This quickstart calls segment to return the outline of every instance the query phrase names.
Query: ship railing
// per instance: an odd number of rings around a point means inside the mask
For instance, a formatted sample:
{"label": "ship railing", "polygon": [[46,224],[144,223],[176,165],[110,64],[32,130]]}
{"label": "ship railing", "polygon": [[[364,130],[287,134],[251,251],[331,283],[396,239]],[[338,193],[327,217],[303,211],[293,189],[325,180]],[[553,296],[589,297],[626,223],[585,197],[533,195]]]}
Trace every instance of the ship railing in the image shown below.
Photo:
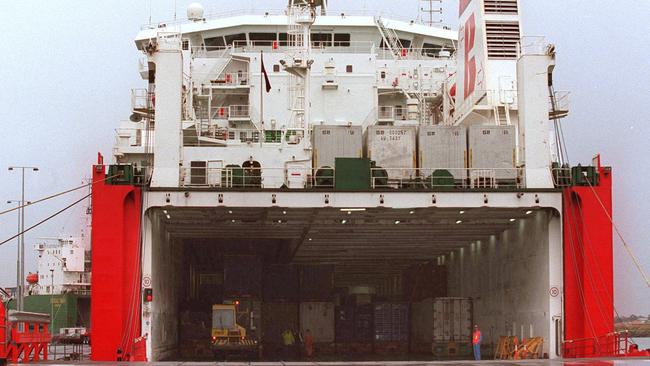
{"label": "ship railing", "polygon": [[570,167],[554,167],[550,170],[553,178],[555,188],[564,188],[572,186],[573,182],[572,171]]}
{"label": "ship railing", "polygon": [[513,108],[518,107],[518,99],[517,90],[507,90],[475,90],[472,94],[468,96],[467,101],[463,104],[459,106],[457,111],[455,114],[455,120],[457,121],[469,113],[474,109],[490,109],[500,105],[507,105]]}
{"label": "ship railing", "polygon": [[132,110],[139,112],[146,112],[152,110],[154,107],[154,93],[145,88],[135,88],[131,90],[131,102]]}
{"label": "ship railing", "polygon": [[549,44],[544,36],[525,36],[520,39],[518,46],[518,53],[520,56],[529,55],[544,55],[548,54],[549,48]]}
{"label": "ship railing", "polygon": [[[287,8],[266,9],[262,8],[256,9],[249,9],[238,9],[226,11],[211,11],[206,13],[202,21],[206,21],[241,16],[253,15],[274,16],[287,16]],[[393,12],[371,12],[365,9],[355,9],[347,10],[328,8],[328,15],[335,15],[344,18],[352,16],[381,16],[388,19],[410,23],[416,21],[413,18],[397,14]],[[170,20],[153,23],[143,24],[140,30],[155,29],[163,29],[172,26],[197,23],[186,19],[181,20]],[[438,28],[446,30],[455,30],[458,26],[454,24],[438,23]]]}
{"label": "ship railing", "polygon": [[75,341],[80,343],[71,343],[65,339],[57,340],[57,336],[53,336],[53,342],[48,344],[48,361],[81,361],[90,359],[90,347],[87,336],[81,336]]}
{"label": "ship railing", "polygon": [[228,115],[228,119],[231,120],[250,120],[251,116],[251,110],[249,105],[231,105],[227,108],[229,109]]}
{"label": "ship railing", "polygon": [[[404,60],[420,60],[443,59],[451,59],[455,51],[438,48],[404,48],[399,50],[400,58]],[[394,59],[395,57],[394,53],[390,50],[386,48],[377,47],[377,58],[383,60]],[[448,51],[448,54],[443,53]]]}
{"label": "ship railing", "polygon": [[549,99],[549,112],[551,118],[559,118],[564,117],[569,114],[570,106],[570,91],[555,91],[553,95]]}
{"label": "ship railing", "polygon": [[518,189],[525,188],[524,168],[406,168],[386,168],[378,167],[371,169],[371,185],[372,189],[381,188],[401,189],[405,188],[420,189],[462,189],[466,190],[495,189]]}
{"label": "ship railing", "polygon": [[[181,182],[184,187],[265,189],[269,189],[285,187],[301,189],[318,188],[327,188],[332,189],[336,187],[336,179],[335,168],[323,167],[317,169],[297,167],[272,168],[258,167],[252,165],[248,167],[226,164],[222,161],[203,162],[191,162],[190,167],[181,167]],[[392,169],[372,168],[370,172],[369,188],[374,189],[456,190],[510,190],[526,188],[522,168],[484,169],[411,169],[396,168]]]}
{"label": "ship railing", "polygon": [[570,340],[563,341],[563,358],[569,358],[616,357],[625,355],[628,352],[630,344],[629,335],[627,331],[609,333],[603,336]]}
{"label": "ship railing", "polygon": [[227,165],[222,161],[196,163],[190,167],[183,168],[181,172],[181,180],[184,187],[213,187],[235,189],[256,189],[288,187],[293,188],[335,188],[335,176],[333,168],[318,169],[294,167],[276,168],[246,167]]}
{"label": "ship railing", "polygon": [[245,86],[249,85],[249,73],[237,72],[232,73],[225,73],[221,75],[216,79],[212,81],[212,85],[235,86]]}

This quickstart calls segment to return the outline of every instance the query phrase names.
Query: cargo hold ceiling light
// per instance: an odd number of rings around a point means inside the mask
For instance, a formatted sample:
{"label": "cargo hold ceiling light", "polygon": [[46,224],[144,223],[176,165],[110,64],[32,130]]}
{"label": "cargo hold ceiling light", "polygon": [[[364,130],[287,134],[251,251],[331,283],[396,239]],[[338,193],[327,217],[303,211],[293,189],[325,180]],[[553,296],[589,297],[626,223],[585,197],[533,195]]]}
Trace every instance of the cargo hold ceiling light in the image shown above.
{"label": "cargo hold ceiling light", "polygon": [[359,212],[366,211],[366,208],[341,208],[340,211],[343,212]]}
{"label": "cargo hold ceiling light", "polygon": [[457,222],[456,220],[456,224],[461,224],[464,222],[462,220],[458,220]]}
{"label": "cargo hold ceiling light", "polygon": [[533,211],[532,210],[528,210],[526,213],[526,215],[529,215],[533,213]]}
{"label": "cargo hold ceiling light", "polygon": [[412,210],[408,213],[411,215],[412,215],[416,212],[413,210]]}
{"label": "cargo hold ceiling light", "polygon": [[399,220],[395,220],[395,224],[397,225],[401,223],[401,221]]}
{"label": "cargo hold ceiling light", "polygon": [[517,221],[516,220],[515,218],[512,218],[508,221],[513,222]]}
{"label": "cargo hold ceiling light", "polygon": [[458,213],[462,215],[466,213],[465,212],[464,210],[460,210],[462,211],[458,211],[460,212]]}
{"label": "cargo hold ceiling light", "polygon": [[343,219],[342,221],[341,219],[341,224],[346,224],[347,222],[347,220]]}

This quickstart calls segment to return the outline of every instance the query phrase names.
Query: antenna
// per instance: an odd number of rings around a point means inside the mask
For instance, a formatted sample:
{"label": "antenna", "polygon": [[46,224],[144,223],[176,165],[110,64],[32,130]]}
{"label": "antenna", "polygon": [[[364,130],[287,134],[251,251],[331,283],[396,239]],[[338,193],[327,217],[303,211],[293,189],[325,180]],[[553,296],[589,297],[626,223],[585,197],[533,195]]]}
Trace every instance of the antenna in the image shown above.
{"label": "antenna", "polygon": [[419,0],[419,15],[420,21],[424,24],[429,26],[433,26],[436,24],[442,23],[443,3],[442,5],[443,0]]}

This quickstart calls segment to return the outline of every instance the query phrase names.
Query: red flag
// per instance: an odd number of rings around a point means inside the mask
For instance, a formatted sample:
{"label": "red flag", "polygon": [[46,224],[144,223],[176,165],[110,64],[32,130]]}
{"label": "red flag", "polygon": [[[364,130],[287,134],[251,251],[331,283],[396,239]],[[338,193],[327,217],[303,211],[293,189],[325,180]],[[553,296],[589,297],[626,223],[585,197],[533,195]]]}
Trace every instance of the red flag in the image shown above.
{"label": "red flag", "polygon": [[264,65],[263,56],[261,56],[261,71],[264,77],[265,83],[266,92],[269,93],[271,90],[272,89],[268,75]]}

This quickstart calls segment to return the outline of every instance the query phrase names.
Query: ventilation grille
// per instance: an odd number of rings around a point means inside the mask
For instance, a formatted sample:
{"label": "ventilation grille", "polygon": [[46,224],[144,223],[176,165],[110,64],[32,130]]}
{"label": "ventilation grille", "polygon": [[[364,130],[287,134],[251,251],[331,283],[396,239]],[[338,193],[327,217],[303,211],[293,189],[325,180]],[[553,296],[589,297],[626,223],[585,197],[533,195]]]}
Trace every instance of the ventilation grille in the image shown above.
{"label": "ventilation grille", "polygon": [[519,23],[490,22],[486,22],[487,47],[489,59],[517,59],[517,46],[520,39]]}
{"label": "ventilation grille", "polygon": [[485,0],[485,13],[508,14],[518,14],[518,9],[517,0]]}

